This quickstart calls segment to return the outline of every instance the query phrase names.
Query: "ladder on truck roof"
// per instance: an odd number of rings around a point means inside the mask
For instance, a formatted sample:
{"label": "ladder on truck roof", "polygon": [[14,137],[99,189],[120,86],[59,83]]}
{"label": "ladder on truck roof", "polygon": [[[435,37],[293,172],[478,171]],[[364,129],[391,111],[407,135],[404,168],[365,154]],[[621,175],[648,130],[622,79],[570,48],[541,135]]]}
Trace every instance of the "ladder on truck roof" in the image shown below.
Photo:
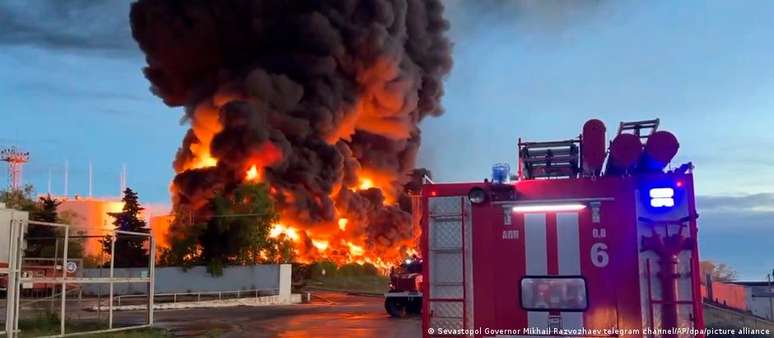
{"label": "ladder on truck roof", "polygon": [[574,139],[557,141],[537,142],[522,142],[520,138],[518,143],[519,165],[519,176],[524,179],[577,177],[580,171],[580,162],[579,139]]}
{"label": "ladder on truck roof", "polygon": [[648,120],[625,122],[620,122],[618,131],[618,135],[625,133],[629,133],[637,136],[641,139],[647,139],[649,136],[657,131],[660,121],[659,119],[651,119],[653,120]]}

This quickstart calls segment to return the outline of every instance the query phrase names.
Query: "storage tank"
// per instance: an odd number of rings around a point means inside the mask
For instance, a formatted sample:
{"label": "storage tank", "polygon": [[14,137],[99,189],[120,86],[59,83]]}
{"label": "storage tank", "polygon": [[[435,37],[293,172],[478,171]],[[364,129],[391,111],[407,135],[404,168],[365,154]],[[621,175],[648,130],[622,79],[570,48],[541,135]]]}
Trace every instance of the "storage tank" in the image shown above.
{"label": "storage tank", "polygon": [[676,154],[679,148],[679,144],[675,136],[671,133],[667,131],[657,131],[649,136],[639,163],[639,171],[644,172],[660,172],[669,164]]}
{"label": "storage tank", "polygon": [[600,175],[606,155],[605,151],[606,141],[606,128],[604,123],[597,119],[590,119],[584,125],[582,131],[581,147],[582,165],[582,170],[585,176]]}
{"label": "storage tank", "polygon": [[612,142],[610,148],[610,153],[605,175],[621,175],[636,168],[636,166],[641,157],[642,151],[642,145],[639,137],[632,134],[619,134]]}

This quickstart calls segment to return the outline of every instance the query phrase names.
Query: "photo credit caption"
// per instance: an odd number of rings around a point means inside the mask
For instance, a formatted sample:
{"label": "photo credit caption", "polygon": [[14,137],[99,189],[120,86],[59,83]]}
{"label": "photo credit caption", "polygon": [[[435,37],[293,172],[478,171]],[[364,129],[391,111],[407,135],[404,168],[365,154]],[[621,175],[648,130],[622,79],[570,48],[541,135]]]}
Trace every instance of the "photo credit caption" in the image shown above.
{"label": "photo credit caption", "polygon": [[688,328],[656,329],[620,329],[616,328],[604,329],[586,329],[582,328],[576,329],[543,328],[502,329],[486,328],[481,327],[473,329],[463,329],[459,328],[455,329],[443,328],[428,328],[427,333],[431,335],[461,335],[465,336],[486,335],[555,335],[578,336],[605,335],[668,335],[672,334],[703,335],[771,335],[773,330],[767,329],[741,328],[730,329],[722,328],[708,328],[704,329]]}

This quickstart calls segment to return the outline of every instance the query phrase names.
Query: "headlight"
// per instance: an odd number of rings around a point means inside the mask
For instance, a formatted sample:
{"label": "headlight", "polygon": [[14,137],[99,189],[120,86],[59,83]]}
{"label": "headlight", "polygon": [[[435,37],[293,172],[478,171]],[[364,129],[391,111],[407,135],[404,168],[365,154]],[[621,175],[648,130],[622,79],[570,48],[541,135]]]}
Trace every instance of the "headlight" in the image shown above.
{"label": "headlight", "polygon": [[487,199],[487,193],[481,188],[476,187],[476,188],[471,189],[468,195],[470,201],[474,204],[480,204],[486,201]]}

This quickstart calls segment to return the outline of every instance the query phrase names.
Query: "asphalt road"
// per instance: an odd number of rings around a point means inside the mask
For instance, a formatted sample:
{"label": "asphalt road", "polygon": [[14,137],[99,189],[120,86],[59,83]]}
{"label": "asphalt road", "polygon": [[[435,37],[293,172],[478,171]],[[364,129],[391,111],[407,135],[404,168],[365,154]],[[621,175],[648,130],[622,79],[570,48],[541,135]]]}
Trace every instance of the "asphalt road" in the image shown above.
{"label": "asphalt road", "polygon": [[248,307],[244,306],[227,308],[208,309],[169,310],[157,311],[155,315],[157,326],[168,329],[177,336],[197,337],[202,336],[225,337],[339,338],[377,337],[382,338],[400,338],[421,337],[421,320],[418,316],[401,319],[390,318],[383,309],[383,298],[358,296],[329,292],[314,292],[312,303],[284,306],[258,307]]}

